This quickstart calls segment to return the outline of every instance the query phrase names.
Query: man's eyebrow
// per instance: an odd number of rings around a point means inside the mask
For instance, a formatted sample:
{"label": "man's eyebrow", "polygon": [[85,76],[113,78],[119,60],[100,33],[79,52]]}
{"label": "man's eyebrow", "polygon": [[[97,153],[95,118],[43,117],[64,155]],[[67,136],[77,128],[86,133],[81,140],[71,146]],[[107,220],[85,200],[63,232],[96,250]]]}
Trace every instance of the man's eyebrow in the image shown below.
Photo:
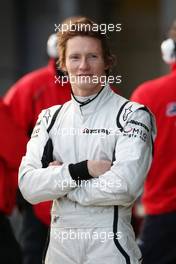
{"label": "man's eyebrow", "polygon": [[81,54],[77,52],[74,53],[70,53],[69,56],[69,57],[72,56],[77,56]]}
{"label": "man's eyebrow", "polygon": [[92,51],[87,53],[89,56],[89,54],[93,54],[98,55],[100,53],[96,51]]}

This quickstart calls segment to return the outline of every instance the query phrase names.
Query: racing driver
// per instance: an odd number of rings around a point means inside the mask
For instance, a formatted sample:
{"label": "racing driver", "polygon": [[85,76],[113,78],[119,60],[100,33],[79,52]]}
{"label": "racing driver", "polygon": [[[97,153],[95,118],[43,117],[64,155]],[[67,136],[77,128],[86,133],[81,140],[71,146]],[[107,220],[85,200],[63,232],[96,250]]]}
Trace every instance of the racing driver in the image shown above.
{"label": "racing driver", "polygon": [[[95,23],[89,19],[84,17],[72,18],[72,26],[63,28],[68,30],[58,32],[58,42],[59,62],[61,67],[68,76],[72,87],[72,99],[61,106],[57,105],[42,111],[39,117],[27,147],[27,154],[23,157],[19,172],[19,187],[25,199],[34,204],[49,200],[53,200],[51,215],[51,226],[49,244],[46,256],[45,263],[54,264],[62,263],[67,264],[134,264],[141,263],[142,259],[141,253],[136,243],[134,233],[130,222],[132,205],[136,199],[142,192],[144,181],[152,160],[152,154],[153,138],[155,134],[155,126],[153,116],[145,106],[130,101],[114,93],[110,88],[108,82],[102,84],[101,77],[108,76],[113,60],[107,41],[107,37],[98,30],[92,29]],[[102,242],[102,234],[106,235]]]}

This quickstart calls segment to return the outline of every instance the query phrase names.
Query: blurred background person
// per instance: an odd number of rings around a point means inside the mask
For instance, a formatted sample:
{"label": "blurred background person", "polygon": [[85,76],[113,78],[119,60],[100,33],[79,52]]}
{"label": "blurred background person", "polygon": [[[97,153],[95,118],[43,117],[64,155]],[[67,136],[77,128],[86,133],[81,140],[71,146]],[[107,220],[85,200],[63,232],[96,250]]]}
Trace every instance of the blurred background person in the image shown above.
{"label": "blurred background person", "polygon": [[[41,110],[57,104],[62,104],[71,98],[71,92],[69,83],[62,85],[57,78],[64,75],[56,66],[57,56],[56,39],[56,35],[52,33],[47,42],[47,52],[50,58],[47,66],[34,71],[24,76],[11,87],[5,95],[4,100],[6,104],[9,107],[11,114],[16,122],[22,129],[27,137],[29,138]],[[49,202],[42,203],[32,206],[23,199],[19,191],[18,190],[17,203],[22,215],[22,228],[20,238],[20,243],[22,247],[23,259],[23,264],[38,264],[42,262],[42,256],[47,236],[49,224],[50,224],[50,209],[51,203]],[[23,142],[19,142],[19,144],[23,144]],[[15,140],[14,136],[13,140]]]}
{"label": "blurred background person", "polygon": [[17,174],[18,169],[21,159],[21,155],[25,154],[25,146],[27,139],[22,131],[15,123],[10,114],[8,107],[3,103],[2,98],[0,98],[0,122],[1,126],[0,135],[0,194],[0,263],[5,264],[11,264],[9,263],[20,264],[21,262],[21,253],[19,245],[16,240],[8,217],[12,212],[16,203]]}
{"label": "blurred background person", "polygon": [[165,62],[171,66],[171,73],[156,79],[144,83],[137,87],[131,96],[131,100],[144,104],[153,112],[156,118],[157,127],[158,131],[154,151],[154,159],[145,184],[142,202],[144,207],[145,215],[143,226],[141,231],[139,243],[144,257],[144,264],[172,264],[176,263],[176,181],[176,157],[175,153],[176,149],[176,142],[175,138],[176,134],[176,19],[169,30],[169,39],[165,40],[161,45],[162,56]]}

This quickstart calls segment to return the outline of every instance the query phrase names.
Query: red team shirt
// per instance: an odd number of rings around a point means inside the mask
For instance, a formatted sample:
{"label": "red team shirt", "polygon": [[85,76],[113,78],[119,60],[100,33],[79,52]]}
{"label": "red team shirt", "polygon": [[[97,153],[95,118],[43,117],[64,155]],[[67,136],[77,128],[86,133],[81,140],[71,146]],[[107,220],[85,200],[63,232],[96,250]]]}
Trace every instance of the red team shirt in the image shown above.
{"label": "red team shirt", "polygon": [[27,137],[25,137],[24,133],[15,123],[10,115],[10,111],[6,105],[5,106],[3,102],[0,98],[0,122],[1,126],[0,133],[0,211],[6,214],[10,214],[15,204],[16,200],[17,173],[18,168],[21,160],[21,156],[25,154],[25,146],[27,141]]}
{"label": "red team shirt", "polygon": [[138,87],[133,93],[131,97],[131,100],[141,103],[147,106],[153,113],[155,115],[157,127],[157,137],[155,143],[153,162],[145,183],[144,192],[142,199],[145,211],[145,213],[153,215],[176,211],[176,64],[173,64],[171,73],[157,79],[146,82]]}
{"label": "red team shirt", "polygon": [[[25,131],[26,135],[30,136],[31,133],[39,115],[43,108],[47,108],[53,105],[62,104],[71,99],[71,94],[70,85],[68,84],[61,86],[54,76],[56,76],[55,61],[51,60],[47,66],[26,75],[22,78],[16,83],[11,88],[7,93],[4,99],[5,103],[10,107],[11,113],[13,117],[20,127]],[[44,223],[48,225],[50,224],[50,213],[51,202],[44,202],[33,206],[36,216]]]}

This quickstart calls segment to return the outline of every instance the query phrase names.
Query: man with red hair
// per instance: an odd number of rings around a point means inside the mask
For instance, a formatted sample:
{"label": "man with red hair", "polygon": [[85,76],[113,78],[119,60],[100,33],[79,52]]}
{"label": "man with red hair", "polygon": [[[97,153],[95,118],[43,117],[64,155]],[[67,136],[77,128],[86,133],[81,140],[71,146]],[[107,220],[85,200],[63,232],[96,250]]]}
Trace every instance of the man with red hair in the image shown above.
{"label": "man with red hair", "polygon": [[[73,28],[58,32],[59,58],[61,67],[68,75],[72,90],[72,99],[62,106],[58,105],[42,111],[37,122],[27,147],[27,152],[22,161],[19,172],[19,186],[23,195],[30,203],[34,204],[53,199],[50,239],[45,263],[60,263],[69,264],[73,263],[86,264],[123,263],[132,264],[141,263],[141,254],[135,240],[134,233],[130,222],[132,206],[135,200],[141,193],[144,180],[152,159],[152,137],[155,132],[152,114],[143,106],[129,101],[113,92],[110,88],[108,78],[113,59],[108,43],[107,36],[101,34],[100,30],[93,30],[93,21],[83,16],[72,20]],[[102,77],[106,77],[107,81],[102,84]],[[47,155],[50,158],[46,161]]]}

